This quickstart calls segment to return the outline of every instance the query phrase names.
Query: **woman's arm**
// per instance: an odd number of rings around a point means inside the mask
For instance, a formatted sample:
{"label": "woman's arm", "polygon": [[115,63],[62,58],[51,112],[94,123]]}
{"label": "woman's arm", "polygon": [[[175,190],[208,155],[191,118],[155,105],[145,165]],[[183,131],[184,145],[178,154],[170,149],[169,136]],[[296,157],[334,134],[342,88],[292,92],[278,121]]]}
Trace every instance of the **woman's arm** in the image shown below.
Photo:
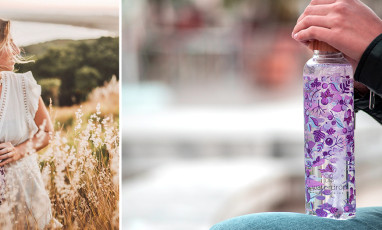
{"label": "woman's arm", "polygon": [[[16,161],[25,156],[30,150],[30,144],[27,143],[30,142],[33,144],[31,146],[37,151],[43,148],[49,144],[50,137],[49,133],[53,131],[53,125],[49,116],[49,114],[40,96],[38,108],[36,112],[34,121],[39,129],[37,133],[30,139],[17,146],[13,146],[10,142],[0,144],[0,160],[2,160],[0,166]],[[45,125],[44,130],[40,130],[40,126],[45,122],[46,121]],[[43,132],[42,138],[38,137],[38,133]]]}

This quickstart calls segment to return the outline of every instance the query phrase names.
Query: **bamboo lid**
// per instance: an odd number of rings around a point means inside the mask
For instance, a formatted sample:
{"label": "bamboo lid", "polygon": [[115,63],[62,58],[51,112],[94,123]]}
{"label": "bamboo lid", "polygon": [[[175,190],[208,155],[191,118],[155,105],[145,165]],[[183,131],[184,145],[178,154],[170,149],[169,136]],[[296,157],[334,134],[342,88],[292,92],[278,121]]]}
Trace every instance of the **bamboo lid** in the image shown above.
{"label": "bamboo lid", "polygon": [[310,42],[309,44],[309,48],[312,50],[316,50],[330,52],[339,52],[338,50],[326,43],[321,41],[313,40],[315,41]]}

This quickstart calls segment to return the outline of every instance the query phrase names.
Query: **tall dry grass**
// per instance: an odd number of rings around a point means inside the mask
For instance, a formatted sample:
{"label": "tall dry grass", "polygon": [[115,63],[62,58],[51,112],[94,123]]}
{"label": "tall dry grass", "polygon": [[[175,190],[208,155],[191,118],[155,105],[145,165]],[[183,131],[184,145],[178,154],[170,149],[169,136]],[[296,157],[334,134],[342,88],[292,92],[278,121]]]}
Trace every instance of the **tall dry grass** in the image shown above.
{"label": "tall dry grass", "polygon": [[[50,144],[39,156],[42,175],[52,203],[53,214],[56,219],[64,225],[64,229],[119,229],[119,209],[118,205],[119,197],[119,137],[118,112],[118,81],[114,79],[103,87],[94,90],[88,102],[79,107],[69,109],[74,117],[73,127],[65,128],[58,123],[52,136]],[[63,109],[51,109],[51,117],[64,116],[60,114]],[[104,105],[109,114],[105,115],[101,110]]]}

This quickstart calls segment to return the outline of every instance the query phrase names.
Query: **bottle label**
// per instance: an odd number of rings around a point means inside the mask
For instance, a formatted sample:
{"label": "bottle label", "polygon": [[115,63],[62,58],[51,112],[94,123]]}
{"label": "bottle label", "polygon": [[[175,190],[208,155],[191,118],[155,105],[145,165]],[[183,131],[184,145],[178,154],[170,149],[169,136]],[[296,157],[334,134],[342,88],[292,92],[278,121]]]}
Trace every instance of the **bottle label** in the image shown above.
{"label": "bottle label", "polygon": [[355,211],[355,197],[354,142],[354,81],[350,76],[333,75],[320,77],[312,76],[304,76],[304,123],[305,131],[304,135],[305,143],[305,174],[306,196],[306,212],[317,216],[339,218],[345,213],[349,216],[354,215]]}

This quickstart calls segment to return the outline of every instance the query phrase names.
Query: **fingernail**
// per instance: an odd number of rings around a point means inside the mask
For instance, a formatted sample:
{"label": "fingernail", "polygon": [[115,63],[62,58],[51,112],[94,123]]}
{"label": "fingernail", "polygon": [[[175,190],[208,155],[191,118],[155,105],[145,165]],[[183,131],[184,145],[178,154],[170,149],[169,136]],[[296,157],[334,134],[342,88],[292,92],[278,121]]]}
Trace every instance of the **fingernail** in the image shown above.
{"label": "fingernail", "polygon": [[297,40],[298,36],[298,33],[294,34],[293,38]]}

